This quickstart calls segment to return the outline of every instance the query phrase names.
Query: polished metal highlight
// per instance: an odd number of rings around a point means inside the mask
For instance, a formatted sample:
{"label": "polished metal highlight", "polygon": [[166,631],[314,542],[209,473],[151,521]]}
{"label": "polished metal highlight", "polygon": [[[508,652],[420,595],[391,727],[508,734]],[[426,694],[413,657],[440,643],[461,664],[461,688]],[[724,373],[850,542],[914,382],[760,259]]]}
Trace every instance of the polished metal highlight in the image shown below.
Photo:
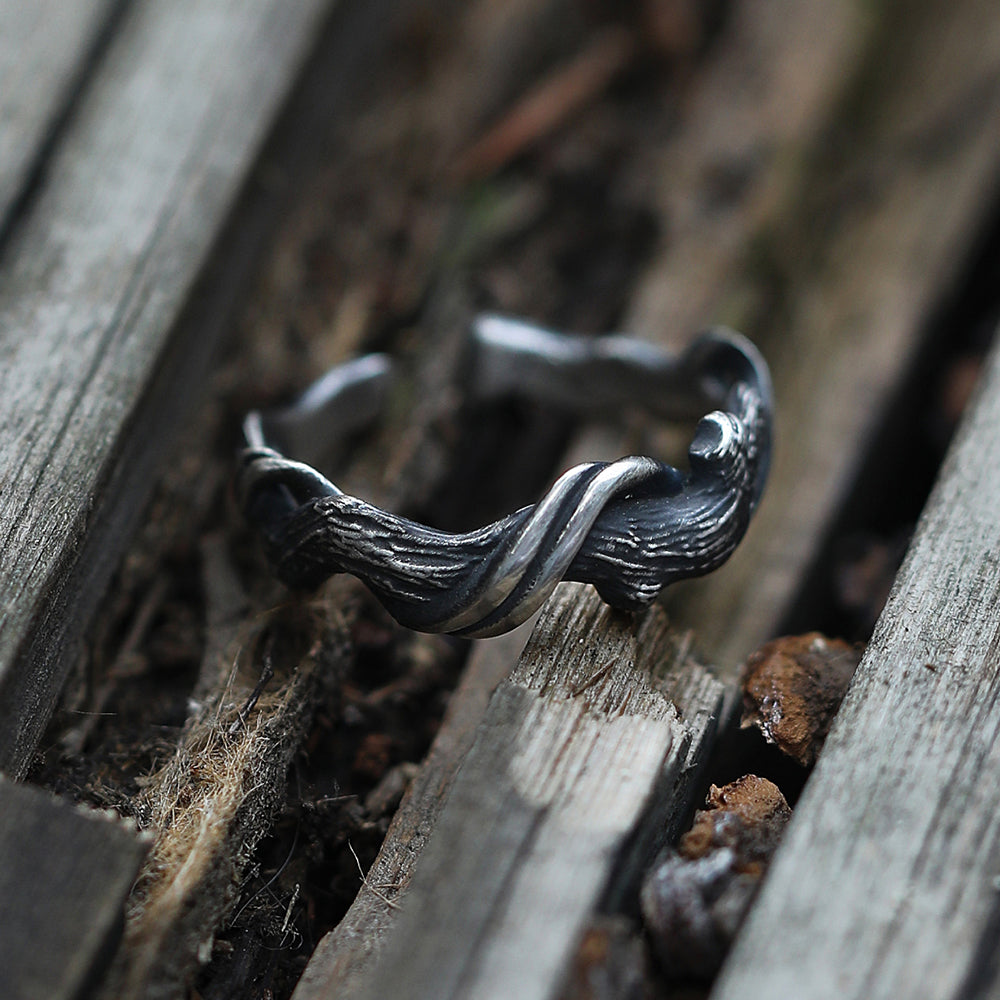
{"label": "polished metal highlight", "polygon": [[679,357],[627,336],[589,338],[557,334],[501,316],[482,316],[473,324],[474,360],[469,392],[479,400],[511,393],[543,399],[589,415],[637,403],[668,420],[700,418],[690,448],[687,474],[645,456],[582,464],[561,475],[541,501],[471,533],[450,534],[404,519],[342,492],[306,462],[288,459],[283,451],[305,458],[315,454],[316,443],[345,435],[375,417],[391,376],[391,363],[384,355],[370,355],[334,369],[286,410],[249,413],[244,425],[246,445],[240,456],[238,494],[244,514],[262,536],[277,575],[292,587],[313,587],[334,573],[347,572],[361,578],[400,623],[416,630],[478,637],[498,635],[527,620],[562,579],[593,583],[605,602],[630,611],[650,604],[669,583],[710,572],[726,560],[741,539],[764,489],[770,458],[773,394],[767,364],[749,340],[725,328],[703,332]]}

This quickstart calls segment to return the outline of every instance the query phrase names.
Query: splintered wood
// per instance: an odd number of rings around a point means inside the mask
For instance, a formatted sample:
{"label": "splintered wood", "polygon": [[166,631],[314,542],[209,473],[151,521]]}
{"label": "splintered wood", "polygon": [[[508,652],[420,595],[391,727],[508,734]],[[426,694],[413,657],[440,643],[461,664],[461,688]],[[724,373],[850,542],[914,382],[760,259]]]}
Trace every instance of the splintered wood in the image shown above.
{"label": "splintered wood", "polygon": [[[350,995],[377,997],[404,995],[412,997],[548,997],[569,964],[591,913],[601,900],[635,887],[642,868],[688,806],[692,783],[714,732],[722,698],[722,686],[686,655],[657,608],[633,619],[607,608],[586,586],[563,584],[552,598],[512,675],[496,691],[442,813],[421,856],[411,885],[397,898],[401,910],[378,963]],[[320,996],[336,986],[313,971],[296,996]]]}

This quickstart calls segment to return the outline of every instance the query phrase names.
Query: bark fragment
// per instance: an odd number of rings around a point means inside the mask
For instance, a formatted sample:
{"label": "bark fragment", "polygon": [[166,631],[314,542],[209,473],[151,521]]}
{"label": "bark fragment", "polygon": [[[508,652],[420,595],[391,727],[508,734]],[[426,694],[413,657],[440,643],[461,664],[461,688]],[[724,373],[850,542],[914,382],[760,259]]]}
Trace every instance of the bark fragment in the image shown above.
{"label": "bark fragment", "polygon": [[677,849],[668,849],[644,880],[640,898],[642,913],[663,972],[671,979],[710,979],[718,970],[754,898],[791,811],[779,789],[771,782],[751,774],[721,788],[712,785],[704,809],[697,813],[691,830],[683,836]]}
{"label": "bark fragment", "polygon": [[861,657],[862,649],[838,639],[829,639],[816,631],[801,635],[782,637],[766,644],[748,658],[743,671],[743,727],[757,725],[767,740],[803,765],[810,765],[817,756]]}

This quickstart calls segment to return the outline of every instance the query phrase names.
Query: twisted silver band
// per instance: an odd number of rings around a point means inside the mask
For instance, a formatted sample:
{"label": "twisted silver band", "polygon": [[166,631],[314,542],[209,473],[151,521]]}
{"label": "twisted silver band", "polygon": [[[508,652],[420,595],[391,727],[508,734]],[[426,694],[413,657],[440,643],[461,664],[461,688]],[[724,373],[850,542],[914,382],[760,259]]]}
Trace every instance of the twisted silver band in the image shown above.
{"label": "twisted silver band", "polygon": [[562,579],[592,583],[611,606],[633,610],[648,604],[671,582],[711,572],[727,559],[742,537],[763,491],[769,465],[773,403],[769,369],[749,340],[727,329],[714,329],[700,335],[679,357],[626,337],[567,337],[499,316],[483,316],[473,325],[474,361],[470,391],[479,399],[515,392],[591,413],[627,402],[640,403],[668,420],[701,417],[689,449],[689,473],[641,456],[583,464],[564,473],[539,502],[475,531],[452,535],[395,515],[342,492],[307,463],[287,459],[277,448],[302,454],[315,437],[328,437],[331,424],[343,434],[370,420],[379,409],[390,371],[388,358],[373,354],[335,369],[286,410],[248,415],[244,425],[246,444],[239,461],[238,494],[243,513],[262,536],[276,574],[291,587],[313,587],[334,573],[348,572],[363,580],[398,622],[415,630],[479,637],[502,634],[529,618]]}

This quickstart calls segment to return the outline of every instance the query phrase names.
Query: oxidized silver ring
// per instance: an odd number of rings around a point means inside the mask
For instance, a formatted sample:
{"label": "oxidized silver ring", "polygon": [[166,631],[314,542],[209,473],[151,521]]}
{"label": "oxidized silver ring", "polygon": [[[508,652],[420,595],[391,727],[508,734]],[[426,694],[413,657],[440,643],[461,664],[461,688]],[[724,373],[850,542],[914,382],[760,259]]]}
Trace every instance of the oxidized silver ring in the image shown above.
{"label": "oxidized silver ring", "polygon": [[633,611],[651,603],[670,582],[711,572],[727,559],[742,538],[763,491],[769,466],[773,404],[770,377],[764,358],[746,338],[722,327],[703,332],[679,357],[631,337],[570,337],[498,316],[482,316],[474,323],[471,395],[480,399],[511,393],[536,397],[591,414],[633,402],[668,420],[700,419],[688,452],[690,469],[686,473],[645,456],[582,464],[563,474],[538,503],[470,533],[450,534],[400,517],[346,494],[309,465],[282,455],[313,434],[347,433],[377,414],[392,366],[384,355],[369,355],[335,368],[286,410],[249,413],[244,424],[246,446],[240,454],[237,490],[242,511],[263,539],[275,573],[291,587],[313,587],[335,573],[347,572],[361,578],[398,622],[415,630],[481,637],[502,634],[528,619],[562,579],[591,583],[610,606]]}

